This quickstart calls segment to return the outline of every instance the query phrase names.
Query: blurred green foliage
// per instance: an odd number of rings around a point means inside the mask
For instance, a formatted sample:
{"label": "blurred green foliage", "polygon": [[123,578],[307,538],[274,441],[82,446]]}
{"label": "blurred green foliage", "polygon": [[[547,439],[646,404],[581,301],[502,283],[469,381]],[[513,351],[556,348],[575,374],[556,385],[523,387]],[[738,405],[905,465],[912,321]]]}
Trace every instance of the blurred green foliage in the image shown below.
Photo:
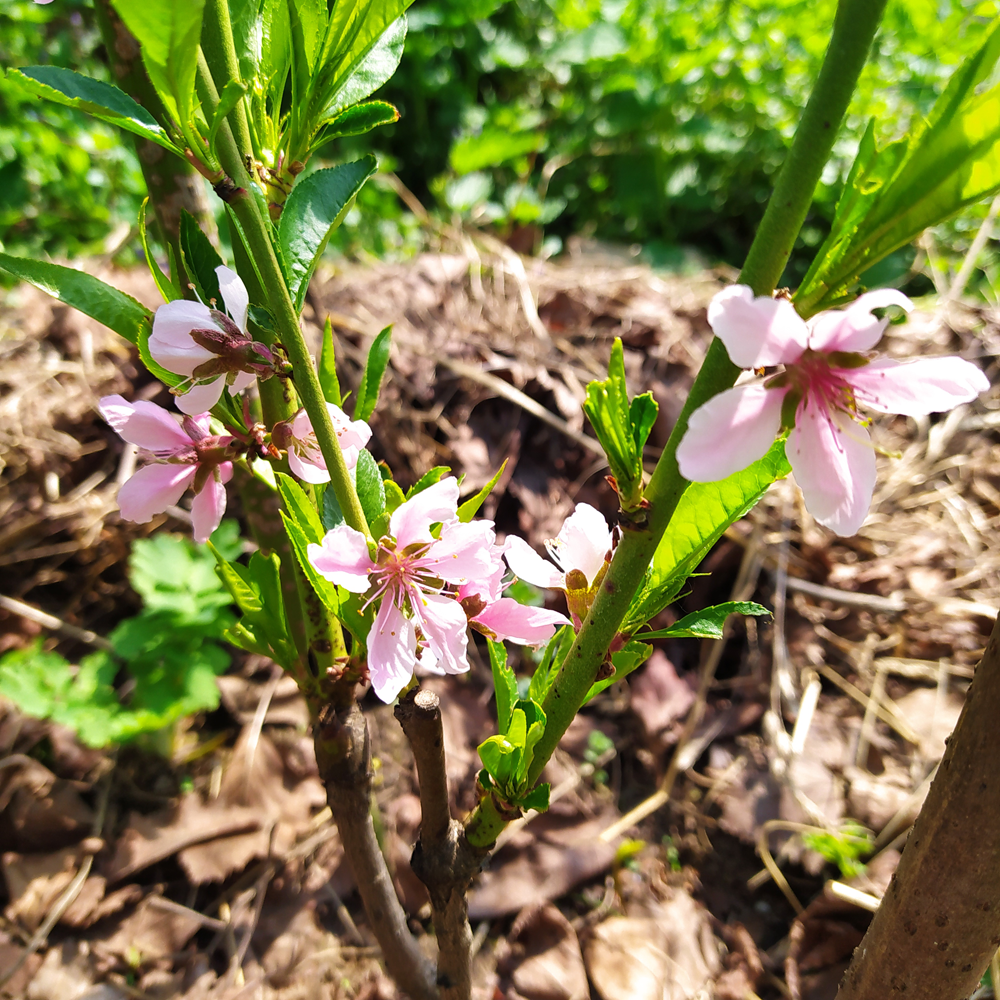
{"label": "blurred green foliage", "polygon": [[[401,67],[378,96],[399,106],[400,122],[362,137],[338,140],[322,151],[331,160],[345,160],[372,149],[429,207],[519,236],[518,247],[555,252],[572,233],[643,246],[647,260],[662,266],[680,265],[690,245],[708,259],[741,264],[825,50],[836,0],[508,0],[418,0],[408,13],[410,28]],[[0,189],[0,238],[53,252],[91,250],[117,217],[134,218],[135,164],[127,142],[116,145],[106,128],[58,107],[39,108],[0,85],[0,173],[11,180]],[[877,116],[881,135],[904,132],[910,117],[927,111],[955,66],[976,46],[983,23],[998,13],[998,0],[891,0],[874,57],[867,67],[786,279],[795,283],[828,228],[835,200],[868,117]],[[60,0],[48,7],[12,0],[0,13],[0,48],[11,65],[50,60],[102,76],[97,38],[83,0]],[[415,222],[385,185],[368,184],[334,241],[341,250],[392,256],[411,253],[421,242]],[[958,253],[967,244],[985,209],[944,232],[945,244]],[[906,271],[914,255],[908,251],[885,263],[885,281]],[[19,219],[25,201],[35,206],[36,217]]]}
{"label": "blurred green foliage", "polygon": [[[10,254],[42,256],[78,256],[105,252],[134,225],[145,187],[130,138],[80,112],[38,101],[0,75],[0,242]],[[4,67],[46,63],[73,68],[107,81],[108,74],[98,52],[101,41],[90,4],[82,0],[62,0],[43,7],[28,0],[6,0],[0,7],[0,64]]]}

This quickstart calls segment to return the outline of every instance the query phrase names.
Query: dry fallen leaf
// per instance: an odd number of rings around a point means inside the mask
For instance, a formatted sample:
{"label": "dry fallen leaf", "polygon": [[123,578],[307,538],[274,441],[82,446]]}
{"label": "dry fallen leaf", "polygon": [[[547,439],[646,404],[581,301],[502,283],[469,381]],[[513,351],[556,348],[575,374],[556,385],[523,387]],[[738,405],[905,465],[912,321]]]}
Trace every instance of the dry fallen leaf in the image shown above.
{"label": "dry fallen leaf", "polygon": [[577,935],[567,919],[553,904],[531,906],[517,917],[508,936],[507,951],[500,962],[498,971],[509,977],[517,993],[528,1000],[588,1000],[589,994],[586,971]]}

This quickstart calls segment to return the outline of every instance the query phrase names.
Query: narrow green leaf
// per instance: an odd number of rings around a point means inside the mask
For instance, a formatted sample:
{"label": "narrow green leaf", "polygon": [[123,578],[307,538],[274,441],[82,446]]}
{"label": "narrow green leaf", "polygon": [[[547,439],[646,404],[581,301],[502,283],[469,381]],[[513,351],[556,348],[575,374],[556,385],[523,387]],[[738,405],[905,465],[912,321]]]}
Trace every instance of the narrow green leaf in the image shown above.
{"label": "narrow green leaf", "polygon": [[260,594],[251,584],[248,570],[239,564],[230,562],[224,558],[210,540],[207,544],[217,561],[216,571],[232,598],[243,613],[252,614],[259,612],[263,609]]}
{"label": "narrow green leaf", "polygon": [[0,251],[0,266],[15,276],[32,284],[66,304],[75,308],[113,330],[131,343],[136,345],[142,327],[151,321],[152,313],[134,299],[93,276],[71,268],[47,262],[15,257]]}
{"label": "narrow green leaf", "polygon": [[150,248],[146,225],[146,211],[149,200],[148,196],[143,202],[140,208],[138,220],[140,237],[146,262],[161,295],[167,303],[183,297],[181,292],[169,277],[165,275],[160,268]]}
{"label": "narrow green leaf", "polygon": [[281,511],[281,517],[297,560],[310,585],[330,612],[339,616],[341,612],[341,602],[337,587],[319,574],[308,558],[308,547],[310,540],[300,525],[291,519],[285,511]]}
{"label": "narrow green leaf", "polygon": [[[354,162],[316,171],[297,183],[288,198],[281,216],[278,231],[281,251],[290,277],[289,287],[296,308],[301,309],[311,277],[334,229],[340,224],[354,198],[365,182],[376,171],[377,163],[374,156],[369,154]],[[338,8],[350,5],[338,4]]]}
{"label": "narrow green leaf", "polygon": [[688,578],[730,524],[742,517],[758,502],[772,482],[787,475],[790,469],[784,453],[784,442],[778,441],[765,456],[744,470],[716,483],[696,483],[689,486],[678,504],[669,526],[654,554],[644,585],[633,600],[621,630],[627,634],[634,631],[674,600]]}
{"label": "narrow green leaf", "polygon": [[658,414],[658,406],[651,393],[647,392],[634,397],[630,405],[630,421],[637,455],[641,465],[642,453]]}
{"label": "narrow green leaf", "polygon": [[300,527],[307,542],[319,543],[325,533],[322,523],[312,502],[297,481],[284,473],[277,473],[276,477],[280,494],[286,511],[294,523]]}
{"label": "narrow green leaf", "polygon": [[367,421],[377,405],[382,382],[389,359],[392,326],[387,326],[375,338],[370,346],[365,368],[358,391],[354,409],[354,418]]}
{"label": "narrow green leaf", "polygon": [[327,317],[324,327],[323,338],[318,370],[318,374],[325,401],[341,407],[342,402],[340,385],[335,362],[335,348],[331,318]]}
{"label": "narrow green leaf", "polygon": [[575,638],[575,632],[571,626],[567,625],[559,629],[546,646],[541,659],[532,676],[529,688],[529,698],[537,703],[541,704],[547,695],[558,666],[563,662]]}
{"label": "narrow green leaf", "polygon": [[652,654],[653,646],[642,642],[630,641],[620,650],[612,654],[612,664],[615,669],[614,674],[594,683],[589,690],[584,702],[586,704],[602,691],[628,676],[638,668]]}
{"label": "narrow green leaf", "polygon": [[255,81],[259,71],[263,39],[262,34],[262,23],[261,0],[229,0],[230,13],[235,49],[239,61],[240,79],[249,86]]}
{"label": "narrow green leaf", "polygon": [[443,478],[451,471],[450,467],[440,466],[435,466],[423,474],[414,485],[410,487],[406,494],[407,500],[440,481]]}
{"label": "narrow green leaf", "polygon": [[550,783],[542,783],[520,798],[519,804],[522,808],[534,810],[537,812],[544,812],[549,808],[550,792]]}
{"label": "narrow green leaf", "polygon": [[333,139],[364,134],[378,127],[399,121],[399,112],[392,104],[380,101],[372,101],[349,107],[331,120],[312,145],[314,149]]}
{"label": "narrow green leaf", "polygon": [[368,450],[362,449],[359,454],[355,472],[356,488],[361,505],[369,524],[375,521],[386,508],[386,496],[383,482],[378,465]]}
{"label": "narrow green leaf", "polygon": [[225,263],[222,259],[195,219],[187,210],[182,208],[179,229],[179,241],[185,270],[193,283],[202,301],[208,306],[214,299],[219,309],[224,309],[217,275],[215,269]]}
{"label": "narrow green leaf", "polygon": [[229,80],[219,96],[219,102],[211,123],[207,139],[209,148],[215,150],[215,141],[218,131],[226,117],[236,106],[247,91],[246,85],[236,80]]}
{"label": "narrow green leaf", "polygon": [[33,66],[20,69],[8,69],[7,76],[33,95],[64,105],[81,110],[100,120],[110,123],[157,144],[177,155],[183,155],[183,151],[172,141],[167,133],[145,109],[117,87],[82,75],[65,68],[54,66]]}
{"label": "narrow green leaf", "polygon": [[513,671],[507,663],[507,651],[502,642],[487,640],[495,693],[498,728],[501,735],[506,735],[510,725],[512,709],[518,698],[517,681]]}
{"label": "narrow green leaf", "polygon": [[384,486],[386,497],[386,513],[390,515],[404,502],[406,498],[401,489],[393,480],[384,480]]}
{"label": "narrow green leaf", "polygon": [[457,509],[457,515],[460,522],[470,522],[479,510],[496,485],[504,471],[508,460],[505,459],[500,468],[481,490],[472,497],[461,504]]}
{"label": "narrow green leaf", "polygon": [[638,638],[645,640],[656,638],[683,638],[687,637],[717,639],[723,638],[723,630],[727,617],[732,614],[759,616],[771,613],[765,608],[753,602],[727,602],[722,604],[708,607],[684,616],[673,625],[667,628],[638,634]]}

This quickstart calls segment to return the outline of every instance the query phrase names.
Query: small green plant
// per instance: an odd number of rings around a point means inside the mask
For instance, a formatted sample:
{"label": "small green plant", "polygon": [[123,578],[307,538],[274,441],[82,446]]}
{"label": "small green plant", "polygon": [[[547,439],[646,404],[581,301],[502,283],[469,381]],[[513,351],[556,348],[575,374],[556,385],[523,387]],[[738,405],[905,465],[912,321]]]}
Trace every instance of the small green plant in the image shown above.
{"label": "small green plant", "polygon": [[[217,707],[219,697],[215,677],[227,668],[231,657],[218,641],[235,620],[227,606],[232,602],[215,571],[215,560],[210,551],[178,535],[162,534],[135,542],[129,562],[130,581],[145,603],[140,613],[121,622],[109,636],[115,653],[95,652],[74,665],[58,653],[44,651],[40,642],[0,658],[0,695],[9,699],[25,714],[54,721],[74,731],[83,743],[96,748],[127,742],[143,734],[163,730],[188,714]],[[232,560],[242,552],[236,521],[227,521],[214,533],[213,544]],[[114,683],[121,673],[127,674],[124,703]]]}
{"label": "small green plant", "polygon": [[870,854],[874,846],[874,840],[870,831],[856,822],[846,821],[837,832],[811,833],[803,834],[802,838],[806,847],[818,853],[829,862],[837,865],[843,878],[852,878],[864,873],[866,866],[860,859],[864,856]]}
{"label": "small green plant", "polygon": [[600,730],[595,729],[589,734],[587,747],[583,754],[585,763],[581,767],[581,772],[591,777],[595,785],[606,785],[608,781],[608,772],[601,766],[614,756],[615,746],[613,740]]}

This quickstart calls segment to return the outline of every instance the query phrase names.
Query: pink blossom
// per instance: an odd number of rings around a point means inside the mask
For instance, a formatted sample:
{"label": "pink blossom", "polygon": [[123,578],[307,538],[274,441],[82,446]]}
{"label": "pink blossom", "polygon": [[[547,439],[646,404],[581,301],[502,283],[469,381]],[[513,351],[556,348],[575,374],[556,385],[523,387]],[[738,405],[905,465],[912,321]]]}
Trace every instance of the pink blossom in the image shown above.
{"label": "pink blossom", "polygon": [[[354,593],[372,592],[368,602],[382,599],[368,636],[368,663],[373,689],[384,702],[391,702],[411,679],[416,661],[424,669],[444,673],[467,672],[467,614],[460,595],[476,597],[476,612],[484,595],[493,596],[499,555],[491,520],[462,523],[457,516],[459,485],[452,476],[433,485],[403,503],[391,514],[388,534],[379,540],[373,560],[364,535],[344,524],[327,533],[321,543],[308,546],[308,556],[314,567],[328,580]],[[497,616],[519,635],[540,627],[532,614],[518,620],[516,612],[505,606]]]}
{"label": "pink blossom", "polygon": [[786,453],[808,509],[817,521],[843,536],[857,532],[868,513],[875,482],[875,450],[858,407],[913,416],[942,411],[972,400],[990,387],[987,379],[975,365],[956,357],[896,361],[883,358],[871,360],[867,353],[877,344],[888,321],[874,316],[872,310],[893,305],[909,310],[913,304],[897,290],[884,289],[864,294],[845,309],[821,312],[806,323],[788,301],[754,296],[750,287],[737,285],[717,293],[709,308],[709,322],[737,366],[754,369],[783,365],[785,370],[764,380],[747,381],[719,394],[693,412],[677,453],[680,472],[691,481],[710,482],[724,479],[762,457],[782,430],[788,430]]}
{"label": "pink blossom", "polygon": [[100,399],[99,409],[105,420],[126,441],[148,453],[156,461],[139,469],[119,490],[118,499],[121,515],[127,520],[144,523],[178,501],[190,486],[195,492],[191,510],[195,541],[205,542],[218,526],[226,508],[225,484],[232,477],[233,437],[210,435],[208,413],[185,417],[181,424],[166,410],[148,401],[127,402],[121,395],[111,395]]}
{"label": "pink blossom", "polygon": [[[289,465],[293,473],[302,480],[314,484],[330,482],[330,477],[308,414],[303,408],[289,422],[277,425],[272,432],[272,440],[277,447],[286,449]],[[361,450],[367,445],[372,433],[368,424],[361,420],[350,420],[341,408],[331,403],[326,404],[348,469],[354,469]]]}
{"label": "pink blossom", "polygon": [[189,377],[192,383],[186,392],[178,396],[177,406],[186,414],[193,415],[210,410],[218,401],[228,379],[230,395],[234,395],[251,385],[258,374],[266,374],[272,358],[267,348],[254,342],[246,332],[249,301],[247,290],[237,273],[224,265],[216,267],[220,290],[229,315],[198,301],[176,300],[162,305],[156,311],[148,344],[151,357],[168,371]]}

